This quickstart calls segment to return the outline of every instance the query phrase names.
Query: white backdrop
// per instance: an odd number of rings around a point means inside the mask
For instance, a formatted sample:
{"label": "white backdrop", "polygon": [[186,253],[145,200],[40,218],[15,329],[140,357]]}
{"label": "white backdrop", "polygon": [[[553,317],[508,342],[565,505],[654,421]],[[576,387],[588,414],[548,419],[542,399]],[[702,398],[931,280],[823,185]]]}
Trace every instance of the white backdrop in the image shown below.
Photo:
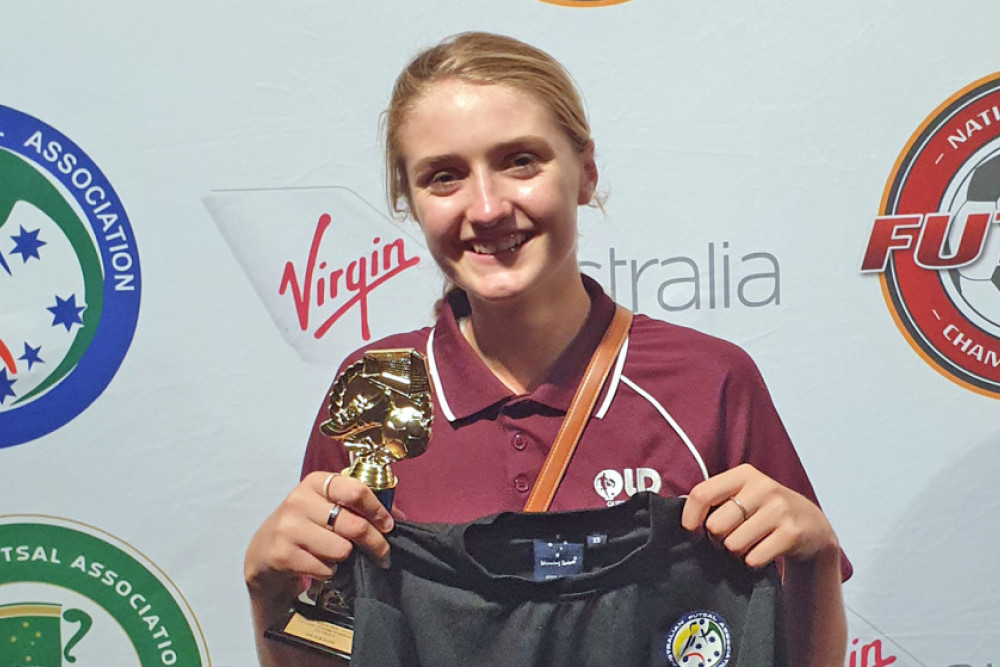
{"label": "white backdrop", "polygon": [[[457,31],[483,29],[509,34],[546,48],[568,67],[584,92],[592,121],[607,212],[585,211],[581,218],[581,255],[591,273],[626,306],[734,340],[755,357],[856,572],[846,588],[852,646],[847,665],[1000,666],[1000,582],[989,562],[1000,547],[994,477],[1000,469],[999,394],[971,391],[920,357],[895,325],[877,277],[858,270],[887,181],[912,134],[953,94],[1000,69],[1000,5],[994,0],[919,3],[635,0],[611,6],[562,6],[534,0],[421,0],[393,3],[223,1],[157,3],[6,0],[0,7],[0,106],[0,141],[25,143],[11,119],[25,114],[66,136],[93,160],[121,198],[141,266],[141,304],[132,344],[101,395],[58,428],[13,444],[28,409],[13,403],[31,352],[7,333],[23,315],[12,311],[18,269],[29,266],[27,226],[0,226],[0,335],[13,357],[0,384],[0,593],[0,606],[46,601],[85,608],[71,584],[40,576],[41,588],[24,590],[25,564],[70,568],[71,554],[38,556],[23,527],[4,531],[4,525],[68,522],[137,552],[148,569],[169,580],[202,655],[179,654],[176,664],[248,665],[254,658],[241,566],[243,550],[255,528],[295,483],[309,427],[339,358],[362,342],[357,263],[363,256],[389,279],[365,293],[371,336],[427,323],[439,283],[410,224],[386,220],[377,121],[396,73],[417,50]],[[321,214],[331,214],[331,231],[312,276],[340,282],[337,294],[296,311],[290,282],[304,286],[310,246]],[[695,266],[701,282],[701,307],[666,310],[658,297],[662,282],[690,275]],[[100,616],[78,646],[79,665],[101,664]],[[662,297],[674,307],[691,300],[691,284],[679,283]],[[755,272],[776,273],[747,285],[747,306],[737,296],[738,281]],[[20,187],[0,164],[0,191]],[[171,664],[162,647],[149,664]],[[39,157],[39,174],[59,168]],[[46,425],[44,409],[30,423]],[[399,258],[423,258],[411,268]]]}

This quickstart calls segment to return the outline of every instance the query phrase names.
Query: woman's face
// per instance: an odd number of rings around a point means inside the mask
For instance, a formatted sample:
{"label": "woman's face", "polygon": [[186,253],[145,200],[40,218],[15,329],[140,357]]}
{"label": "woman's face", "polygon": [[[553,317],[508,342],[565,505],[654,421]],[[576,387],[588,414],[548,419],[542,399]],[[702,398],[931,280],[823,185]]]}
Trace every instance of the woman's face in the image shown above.
{"label": "woman's face", "polygon": [[576,256],[576,208],[590,200],[598,178],[591,146],[578,153],[550,111],[531,96],[504,85],[478,85],[451,79],[434,84],[406,115],[399,132],[402,159],[407,178],[412,213],[421,226],[431,253],[450,280],[467,291],[471,300],[495,301],[513,299],[541,290],[554,294],[579,277]]}

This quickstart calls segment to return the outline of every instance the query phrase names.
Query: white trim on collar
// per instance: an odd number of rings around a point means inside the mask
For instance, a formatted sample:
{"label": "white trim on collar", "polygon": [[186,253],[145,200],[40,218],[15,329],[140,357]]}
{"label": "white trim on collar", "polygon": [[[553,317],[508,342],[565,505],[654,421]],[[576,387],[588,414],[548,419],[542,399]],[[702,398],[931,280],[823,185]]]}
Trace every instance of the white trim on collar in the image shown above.
{"label": "white trim on collar", "polygon": [[427,342],[427,356],[428,366],[437,399],[437,406],[445,417],[450,422],[454,422],[456,418],[445,396],[442,384],[436,363],[433,346],[434,338],[436,327],[431,329]]}
{"label": "white trim on collar", "polygon": [[[626,338],[613,369],[607,394],[600,408],[593,416],[602,419],[607,412],[617,392],[619,385],[623,382],[650,403],[681,439],[697,463],[705,479],[709,478],[708,471],[700,454],[686,433],[668,411],[651,395],[625,376],[622,373],[630,339]],[[449,422],[454,422],[456,418],[445,396],[435,358],[433,343],[436,328],[432,328],[427,339],[427,356],[428,366],[437,399],[437,407]]]}
{"label": "white trim on collar", "polygon": [[610,381],[607,393],[604,401],[594,416],[599,419],[603,419],[611,404],[616,394],[622,375],[622,371],[627,353],[628,347],[629,339],[627,336],[618,355],[614,368],[610,376]]}
{"label": "white trim on collar", "polygon": [[709,473],[702,457],[687,434],[680,425],[658,400],[626,376],[620,377],[624,383],[642,397],[647,400],[675,432],[685,445],[696,461],[702,474],[704,479],[709,479]]}
{"label": "white trim on collar", "polygon": [[[427,342],[427,355],[428,367],[433,383],[438,406],[445,417],[449,422],[453,422],[457,419],[446,398],[436,362],[433,345],[436,326],[430,330]],[[622,372],[628,348],[628,339],[627,337],[616,359],[615,366],[610,377],[610,384],[604,401],[599,409],[594,415],[597,419],[602,419],[609,409],[622,378]]]}

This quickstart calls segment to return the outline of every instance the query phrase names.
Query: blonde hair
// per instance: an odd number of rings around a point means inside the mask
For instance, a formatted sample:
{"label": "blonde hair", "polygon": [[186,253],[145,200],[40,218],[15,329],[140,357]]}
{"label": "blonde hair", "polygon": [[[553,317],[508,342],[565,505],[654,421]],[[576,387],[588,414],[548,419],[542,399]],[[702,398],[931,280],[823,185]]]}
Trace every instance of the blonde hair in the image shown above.
{"label": "blonde hair", "polygon": [[510,37],[482,32],[465,32],[453,36],[418,54],[400,74],[395,83],[389,105],[383,116],[385,143],[386,190],[390,211],[397,214],[409,214],[409,189],[400,148],[400,129],[408,112],[434,83],[447,79],[456,79],[477,84],[502,84],[530,95],[550,110],[577,150],[582,152],[591,141],[590,129],[579,93],[570,76],[560,63],[542,50]]}

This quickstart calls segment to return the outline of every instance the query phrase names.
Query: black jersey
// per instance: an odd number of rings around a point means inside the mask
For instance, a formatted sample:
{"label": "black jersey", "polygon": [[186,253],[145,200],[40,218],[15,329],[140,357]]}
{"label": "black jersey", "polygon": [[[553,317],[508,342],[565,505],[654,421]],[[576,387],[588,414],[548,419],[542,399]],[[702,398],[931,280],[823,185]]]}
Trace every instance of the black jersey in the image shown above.
{"label": "black jersey", "polygon": [[688,533],[679,523],[683,500],[639,493],[623,504],[605,509],[543,514],[503,513],[461,525],[414,524],[399,520],[389,537],[392,567],[383,571],[363,557],[354,561],[356,623],[352,664],[361,667],[507,665],[569,666],[602,665],[711,667],[787,665],[779,583],[774,566],[752,571],[737,558]]}

